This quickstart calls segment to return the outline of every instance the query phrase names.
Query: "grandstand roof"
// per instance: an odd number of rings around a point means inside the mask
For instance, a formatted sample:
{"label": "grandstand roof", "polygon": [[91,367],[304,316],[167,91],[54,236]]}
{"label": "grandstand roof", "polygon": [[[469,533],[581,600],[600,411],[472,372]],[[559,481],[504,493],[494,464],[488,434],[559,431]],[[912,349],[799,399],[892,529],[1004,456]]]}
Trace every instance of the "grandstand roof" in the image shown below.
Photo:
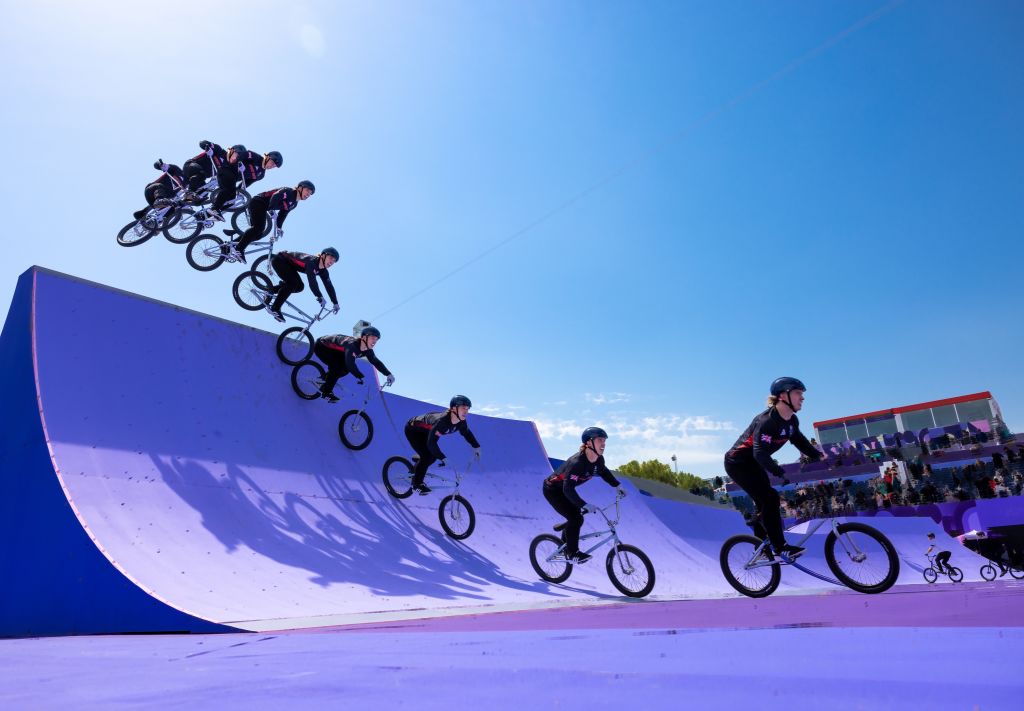
{"label": "grandstand roof", "polygon": [[993,398],[989,390],[982,392],[902,406],[826,420],[813,422],[814,428],[842,423],[851,420],[862,419],[913,411],[959,403]]}

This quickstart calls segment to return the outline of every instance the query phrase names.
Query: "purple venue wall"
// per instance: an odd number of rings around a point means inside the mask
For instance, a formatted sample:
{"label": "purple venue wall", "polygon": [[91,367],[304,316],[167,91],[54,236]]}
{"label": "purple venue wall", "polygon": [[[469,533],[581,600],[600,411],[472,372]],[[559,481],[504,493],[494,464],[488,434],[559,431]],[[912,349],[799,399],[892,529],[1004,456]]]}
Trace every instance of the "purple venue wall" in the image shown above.
{"label": "purple venue wall", "polygon": [[[409,454],[400,426],[410,416],[440,407],[391,394],[372,400],[368,410],[377,431],[367,450],[352,453],[337,440],[337,420],[357,399],[348,391],[339,405],[299,400],[289,388],[289,369],[274,356],[275,335],[38,268],[23,274],[0,344],[6,389],[2,415],[12,434],[0,452],[5,489],[0,519],[4,589],[0,636],[94,632],[294,628],[460,612],[585,604],[619,599],[606,576],[602,555],[576,570],[564,586],[550,586],[537,578],[526,556],[530,540],[559,520],[540,495],[541,481],[551,467],[532,423],[470,415],[470,424],[483,445],[483,470],[470,472],[462,490],[478,513],[477,532],[461,543],[442,534],[436,514],[440,494],[398,501],[385,494],[379,468],[391,454]],[[648,552],[657,569],[656,599],[733,596],[718,568],[718,549],[725,537],[746,530],[737,513],[650,499],[630,487],[619,535]],[[913,556],[932,520],[893,520],[887,532]],[[810,591],[827,585],[791,570],[783,577],[786,588]],[[442,443],[454,465],[469,460],[469,447],[457,436]],[[597,479],[582,490],[586,500],[609,504],[614,492]],[[399,373],[404,354],[388,352],[384,341],[381,355]],[[824,569],[818,542],[807,561]],[[900,582],[921,582],[916,574],[901,577]],[[468,384],[471,397],[487,397]]]}

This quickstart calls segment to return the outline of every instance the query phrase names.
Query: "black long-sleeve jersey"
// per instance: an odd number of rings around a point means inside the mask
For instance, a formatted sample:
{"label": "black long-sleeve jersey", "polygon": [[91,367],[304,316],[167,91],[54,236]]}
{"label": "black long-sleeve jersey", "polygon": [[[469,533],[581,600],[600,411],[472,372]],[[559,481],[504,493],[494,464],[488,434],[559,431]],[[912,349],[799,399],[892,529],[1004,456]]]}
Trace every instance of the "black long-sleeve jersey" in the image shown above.
{"label": "black long-sleeve jersey", "polygon": [[157,183],[161,184],[171,189],[176,191],[182,188],[185,183],[185,177],[183,171],[179,166],[172,164],[167,164],[166,170],[161,172],[159,176],[150,183],[150,185]]}
{"label": "black long-sleeve jersey", "polygon": [[595,462],[591,463],[587,458],[585,452],[580,451],[568,458],[555,472],[545,479],[544,483],[546,487],[560,487],[564,495],[575,505],[581,508],[587,503],[575,492],[577,487],[585,483],[595,476],[599,476],[612,486],[619,487],[620,483],[607,467],[603,456],[599,456]]}
{"label": "black long-sleeve jersey", "polygon": [[282,251],[277,254],[289,260],[305,272],[310,289],[318,299],[323,297],[317,285],[316,277],[319,276],[333,304],[338,305],[337,297],[327,269],[319,266],[319,256],[289,251]]}
{"label": "black long-sleeve jersey", "polygon": [[317,339],[324,347],[344,352],[346,369],[360,380],[364,377],[356,363],[357,359],[364,358],[374,366],[376,370],[386,376],[391,376],[390,372],[386,367],[376,356],[373,349],[360,350],[359,338],[342,335],[330,335]]}
{"label": "black long-sleeve jersey", "polygon": [[429,430],[427,440],[427,446],[430,452],[438,459],[444,459],[446,455],[438,448],[439,437],[457,432],[474,448],[479,448],[480,446],[465,420],[461,420],[455,424],[451,423],[449,411],[427,413],[413,418],[408,421],[407,426],[422,429]]}
{"label": "black long-sleeve jersey", "polygon": [[187,163],[192,162],[199,166],[207,178],[211,177],[227,160],[227,151],[217,144],[211,144],[209,151],[204,151],[185,162]]}
{"label": "black long-sleeve jersey", "polygon": [[772,459],[772,455],[789,441],[803,453],[815,460],[820,459],[824,454],[812,446],[799,429],[799,421],[795,414],[787,421],[780,416],[776,408],[772,407],[757,415],[733,446],[725,455],[726,461],[734,463],[748,463],[755,462],[765,470],[779,477],[784,477],[784,470]]}
{"label": "black long-sleeve jersey", "polygon": [[257,197],[268,202],[268,210],[277,210],[276,226],[280,228],[288,214],[292,210],[297,206],[299,202],[295,188],[278,188],[278,189],[267,191],[259,194]]}
{"label": "black long-sleeve jersey", "polygon": [[250,151],[246,151],[246,153],[241,155],[239,159],[240,172],[244,179],[246,187],[260,180],[265,176],[266,170],[263,165],[263,155]]}

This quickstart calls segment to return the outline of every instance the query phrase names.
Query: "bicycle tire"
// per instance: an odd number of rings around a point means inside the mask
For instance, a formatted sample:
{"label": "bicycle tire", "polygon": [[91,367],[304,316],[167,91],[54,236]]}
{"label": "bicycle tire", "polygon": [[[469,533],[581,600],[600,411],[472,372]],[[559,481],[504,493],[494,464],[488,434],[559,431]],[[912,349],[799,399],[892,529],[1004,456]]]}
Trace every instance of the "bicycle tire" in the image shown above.
{"label": "bicycle tire", "polygon": [[195,209],[188,207],[181,207],[176,210],[177,219],[170,223],[163,226],[162,231],[166,239],[173,244],[187,244],[200,233],[204,225],[202,221],[195,219]]}
{"label": "bicycle tire", "polygon": [[[410,461],[400,456],[393,456],[386,461],[382,468],[382,478],[386,489],[391,496],[400,499],[408,498],[412,493],[412,480],[414,468]],[[401,465],[392,473],[392,469],[395,464]]]}
{"label": "bicycle tire", "polygon": [[926,582],[930,584],[934,584],[937,580],[938,576],[937,572],[932,568],[928,568],[923,570],[922,574]]}
{"label": "bicycle tire", "polygon": [[253,289],[261,290],[270,295],[270,289],[272,285],[268,277],[258,272],[246,271],[238,275],[232,284],[232,294],[235,301],[241,308],[250,311],[258,311],[264,309],[265,305],[262,301],[258,301],[252,293]]}
{"label": "bicycle tire", "polygon": [[247,209],[251,200],[251,195],[245,189],[238,189],[236,192],[236,197],[225,206],[225,210],[233,212],[244,211]]}
{"label": "bicycle tire", "polygon": [[[652,592],[655,584],[655,572],[654,567],[648,556],[637,547],[627,544],[618,545],[618,552],[614,547],[609,552],[606,559],[606,567],[607,573],[613,585],[624,595],[634,598],[643,598]],[[621,567],[624,558],[628,566],[630,564],[629,556],[635,557],[638,563],[642,565],[646,572],[645,582],[641,585],[631,585],[632,580],[629,573]]]}
{"label": "bicycle tire", "polygon": [[295,366],[307,361],[312,357],[314,344],[312,335],[307,327],[295,326],[286,329],[280,334],[276,344],[276,351],[280,360],[286,364]]}
{"label": "bicycle tire", "polygon": [[961,569],[954,566],[949,566],[948,575],[951,581],[955,583],[960,583],[963,579],[963,573]]}
{"label": "bicycle tire", "polygon": [[1011,577],[1017,580],[1024,580],[1024,569],[1016,568],[1011,567],[1009,571]]}
{"label": "bicycle tire", "polygon": [[843,584],[856,591],[867,594],[877,594],[889,589],[897,580],[899,573],[899,559],[895,548],[888,538],[878,530],[864,524],[856,522],[840,523],[837,528],[840,534],[859,533],[864,535],[876,542],[882,548],[888,568],[877,583],[867,584],[853,578],[841,567],[836,557],[836,551],[837,539],[835,530],[830,532],[825,541],[825,551],[826,561],[830,569]]}
{"label": "bicycle tire", "polygon": [[470,503],[463,497],[454,493],[443,498],[439,504],[438,515],[441,526],[447,535],[456,540],[463,540],[471,536],[475,529],[476,520],[474,510]]}
{"label": "bicycle tire", "polygon": [[[242,209],[231,213],[230,223],[233,229],[241,235],[249,229],[251,225],[249,220],[248,209]],[[268,236],[272,228],[271,221],[268,216],[264,230],[257,239]]]}
{"label": "bicycle tire", "polygon": [[[534,538],[530,545],[529,554],[531,565],[540,578],[550,583],[561,583],[569,578],[574,567],[564,559],[553,561],[546,560],[564,545],[560,538],[550,534],[541,534]],[[546,549],[546,543],[555,546],[550,551]],[[538,549],[545,544],[545,549],[538,554]],[[542,563],[549,567],[543,568]]]}
{"label": "bicycle tire", "polygon": [[306,361],[294,366],[291,375],[291,384],[293,389],[299,397],[305,400],[314,400],[321,397],[319,387],[315,384],[317,380],[322,381],[325,376],[325,370],[320,364],[313,361]]}
{"label": "bicycle tire", "polygon": [[154,236],[157,231],[144,226],[143,220],[134,220],[126,225],[117,233],[116,240],[119,245],[123,247],[133,247],[143,244]]}
{"label": "bicycle tire", "polygon": [[263,254],[254,261],[251,266],[251,270],[265,274],[272,279],[277,276],[272,264],[269,260],[270,258],[269,254]]}
{"label": "bicycle tire", "polygon": [[344,445],[350,450],[359,451],[365,449],[372,440],[374,431],[372,421],[364,411],[350,410],[342,415],[339,421],[338,428],[339,437]]}
{"label": "bicycle tire", "polygon": [[[215,235],[207,233],[193,237],[186,249],[186,260],[191,267],[202,272],[208,272],[217,268],[224,262],[227,248],[224,247],[224,240]],[[217,256],[211,256],[208,251],[220,252]]]}
{"label": "bicycle tire", "polygon": [[[720,566],[727,581],[737,592],[752,598],[762,598],[771,595],[777,588],[781,580],[780,564],[763,566],[746,570],[745,565],[751,560],[756,549],[762,544],[762,540],[754,536],[744,534],[734,536],[726,540],[720,552]],[[761,555],[770,560],[774,560],[774,555],[766,546]],[[746,584],[744,580],[750,580],[753,584]],[[733,558],[734,548],[738,554]],[[736,565],[731,564],[735,559]],[[763,583],[756,582],[764,579]]]}
{"label": "bicycle tire", "polygon": [[979,574],[986,581],[990,582],[996,579],[997,574],[995,566],[989,564],[985,564],[980,567]]}

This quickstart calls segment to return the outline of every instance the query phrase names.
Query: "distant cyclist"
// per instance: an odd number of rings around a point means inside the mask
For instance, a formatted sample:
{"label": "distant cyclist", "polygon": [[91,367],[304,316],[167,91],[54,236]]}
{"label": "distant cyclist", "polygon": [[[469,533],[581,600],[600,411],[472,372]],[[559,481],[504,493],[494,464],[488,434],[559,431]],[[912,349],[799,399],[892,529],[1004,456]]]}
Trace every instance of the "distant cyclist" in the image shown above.
{"label": "distant cyclist", "polygon": [[450,401],[450,405],[447,411],[427,413],[410,419],[405,425],[405,436],[418,455],[418,459],[412,480],[412,488],[422,494],[428,494],[431,490],[423,481],[430,465],[439,459],[444,467],[445,454],[438,447],[438,440],[442,436],[458,432],[473,448],[476,459],[480,458],[480,445],[469,428],[466,419],[472,404],[468,396],[456,395]]}
{"label": "distant cyclist", "polygon": [[592,556],[579,551],[579,536],[584,520],[584,514],[597,511],[598,507],[585,503],[575,489],[595,476],[599,476],[611,486],[618,487],[620,494],[625,495],[620,483],[606,466],[603,454],[608,436],[605,430],[598,427],[589,427],[582,432],[582,444],[577,452],[571,456],[552,474],[544,480],[543,495],[550,505],[566,519],[563,531],[566,559],[571,563],[577,564],[586,562]]}
{"label": "distant cyclist", "polygon": [[333,394],[333,388],[339,379],[351,373],[358,379],[358,383],[362,385],[364,376],[356,364],[357,359],[365,358],[382,374],[386,376],[386,385],[391,386],[395,380],[394,376],[376,356],[373,349],[380,338],[380,331],[371,325],[361,329],[359,337],[340,335],[323,336],[316,340],[313,353],[328,367],[320,392],[322,397],[332,403],[336,402],[340,399]]}
{"label": "distant cyclist", "polygon": [[297,207],[299,201],[306,200],[315,193],[315,186],[311,181],[303,180],[294,188],[284,187],[258,194],[251,199],[249,207],[250,228],[245,231],[236,246],[240,262],[245,263],[244,252],[248,245],[262,237],[266,228],[268,211],[277,211],[276,222],[274,226],[279,232],[279,236],[283,234],[281,229],[289,212]]}
{"label": "distant cyclist", "polygon": [[[939,572],[944,573],[948,573],[949,567],[949,560],[952,553],[948,550],[944,550],[935,554],[935,564]],[[935,534],[930,531],[927,535],[929,546],[926,552],[926,556],[930,556],[937,548]]]}
{"label": "distant cyclist", "polygon": [[137,220],[142,218],[150,208],[154,206],[161,207],[173,198],[185,186],[185,177],[181,168],[177,165],[164,163],[162,159],[158,159],[154,164],[154,168],[162,173],[145,187],[144,194],[148,207],[135,212],[134,216]]}
{"label": "distant cyclist", "polygon": [[292,294],[301,292],[304,288],[300,274],[305,274],[311,290],[321,308],[327,304],[317,284],[317,277],[321,280],[333,304],[333,313],[337,314],[340,308],[334,287],[327,270],[339,260],[339,253],[334,247],[327,247],[321,253],[314,255],[289,251],[282,251],[275,254],[271,261],[274,270],[281,279],[280,283],[272,287],[271,292],[277,295],[270,307],[271,314],[281,323],[285,320],[280,308]]}
{"label": "distant cyclist", "polygon": [[801,432],[796,414],[802,407],[806,388],[800,380],[790,377],[780,377],[771,383],[767,410],[757,415],[725,456],[725,471],[753,500],[761,520],[753,522],[755,532],[762,538],[767,537],[776,553],[789,561],[804,553],[805,548],[788,544],[785,539],[778,492],[772,486],[768,477],[769,473],[789,483],[782,468],[773,460],[772,455],[789,441],[813,462],[823,459],[825,455],[813,446]]}

